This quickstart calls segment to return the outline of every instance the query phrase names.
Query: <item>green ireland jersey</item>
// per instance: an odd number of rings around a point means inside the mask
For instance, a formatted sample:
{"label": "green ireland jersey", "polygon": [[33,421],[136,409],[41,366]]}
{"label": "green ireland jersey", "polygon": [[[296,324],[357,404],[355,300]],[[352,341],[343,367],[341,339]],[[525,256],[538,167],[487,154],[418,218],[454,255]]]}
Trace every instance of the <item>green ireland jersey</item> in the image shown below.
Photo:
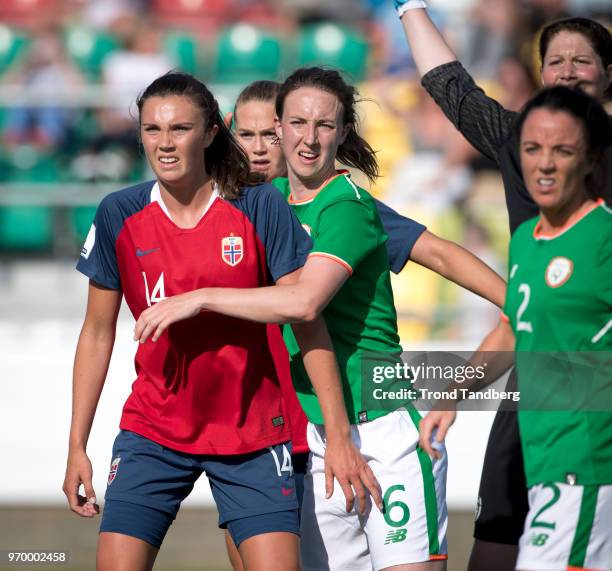
{"label": "green ireland jersey", "polygon": [[[385,415],[390,411],[367,411],[362,401],[362,377],[361,356],[368,351],[399,356],[401,352],[397,330],[397,320],[390,280],[388,256],[386,246],[387,237],[383,229],[374,200],[369,193],[354,184],[347,172],[340,172],[311,199],[301,202],[292,202],[288,179],[282,178],[272,181],[287,199],[298,219],[312,238],[313,246],[310,255],[327,257],[344,266],[351,275],[323,312],[340,369],[343,385],[344,397],[349,420],[353,424]],[[293,382],[300,402],[310,421],[321,424],[323,417],[314,391],[303,364],[299,348],[290,327],[284,327],[284,336],[290,357]]]}
{"label": "green ireland jersey", "polygon": [[519,411],[519,423],[528,486],[549,481],[583,485],[612,483],[612,210],[601,202],[591,208],[575,223],[553,236],[542,236],[537,218],[525,222],[516,230],[510,244],[508,289],[504,311],[515,334],[517,370],[521,399]]}

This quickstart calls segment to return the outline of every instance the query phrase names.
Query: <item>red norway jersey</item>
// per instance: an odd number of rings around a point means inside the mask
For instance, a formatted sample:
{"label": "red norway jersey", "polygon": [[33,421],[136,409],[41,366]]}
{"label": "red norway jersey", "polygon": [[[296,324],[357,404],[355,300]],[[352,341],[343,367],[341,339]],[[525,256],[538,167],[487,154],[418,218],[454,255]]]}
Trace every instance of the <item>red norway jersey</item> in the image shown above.
{"label": "red norway jersey", "polygon": [[[267,285],[302,266],[310,248],[310,241],[279,193],[273,187],[263,186],[246,189],[238,200],[214,198],[199,223],[192,229],[178,228],[164,210],[157,186],[150,182],[108,195],[100,205],[82,252],[77,268],[95,282],[107,287],[121,290],[135,319],[149,306],[170,296],[206,287],[258,287]],[[133,431],[172,449],[196,454],[243,454],[288,440],[291,435],[282,399],[274,356],[283,350],[282,340],[268,337],[267,326],[204,311],[196,317],[171,325],[157,342],[148,341],[138,346],[135,362],[137,376],[123,411],[120,428]]]}
{"label": "red norway jersey", "polygon": [[286,412],[291,425],[292,435],[292,453],[304,453],[309,452],[307,440],[307,428],[308,420],[299,402],[291,377],[289,354],[285,345],[280,327],[276,325],[269,325],[268,334],[269,343],[273,356],[278,374]]}

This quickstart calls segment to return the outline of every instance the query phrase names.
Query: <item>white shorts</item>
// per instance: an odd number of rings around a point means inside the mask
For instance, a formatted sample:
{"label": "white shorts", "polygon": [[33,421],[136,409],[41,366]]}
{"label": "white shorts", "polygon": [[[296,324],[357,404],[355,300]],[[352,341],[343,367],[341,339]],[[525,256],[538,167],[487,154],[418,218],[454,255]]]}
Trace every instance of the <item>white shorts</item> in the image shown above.
{"label": "white shorts", "polygon": [[551,482],[533,486],[529,490],[529,502],[530,508],[526,519],[524,531],[519,542],[519,552],[516,569],[535,571],[586,570],[608,571],[612,569],[612,485],[600,486],[592,485],[588,486],[572,485]]}
{"label": "white shorts", "polygon": [[400,409],[376,420],[351,427],[352,437],[380,483],[386,507],[384,515],[370,502],[365,515],[359,516],[356,507],[347,514],[343,491],[336,480],[332,497],[326,500],[324,467],[325,433],[323,426],[308,423],[308,442],[312,452],[305,480],[301,525],[301,554],[304,571],[375,571],[395,565],[414,563],[447,558],[446,531],[448,518],[446,504],[446,451],[441,446],[442,457],[434,462],[417,446],[419,413]]}

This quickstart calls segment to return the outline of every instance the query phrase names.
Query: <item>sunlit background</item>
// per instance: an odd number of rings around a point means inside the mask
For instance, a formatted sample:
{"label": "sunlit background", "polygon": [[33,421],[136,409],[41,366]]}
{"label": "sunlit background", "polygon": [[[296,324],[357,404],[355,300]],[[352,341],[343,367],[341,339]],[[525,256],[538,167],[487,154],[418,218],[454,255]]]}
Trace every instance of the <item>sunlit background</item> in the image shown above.
{"label": "sunlit background", "polygon": [[[364,98],[361,108],[362,134],[378,152],[382,177],[370,191],[399,211],[423,223],[440,236],[460,242],[503,274],[508,234],[503,188],[496,167],[466,143],[421,88],[391,0],[0,0],[0,379],[2,390],[0,401],[0,550],[19,549],[69,550],[73,569],[93,569],[97,524],[70,514],[61,491],[67,446],[72,358],[84,311],[87,280],[73,269],[99,200],[108,192],[151,177],[137,142],[133,98],[154,78],[175,67],[194,74],[209,85],[225,111],[231,110],[236,95],[245,84],[256,79],[281,79],[297,65],[322,64],[342,69]],[[609,0],[430,0],[430,12],[469,71],[487,91],[509,109],[519,109],[539,83],[533,39],[543,22],[566,14],[594,16],[605,22],[612,12]],[[402,342],[406,349],[473,348],[497,320],[497,310],[487,303],[411,263],[393,282]],[[460,414],[457,429],[451,434],[449,483],[451,570],[464,569],[471,539],[471,524],[484,448],[493,413],[477,412]],[[207,485],[203,478],[170,532],[157,569],[227,569]],[[122,312],[113,360],[88,447],[94,466],[94,487],[102,500],[110,454],[123,404],[134,377],[131,315]]]}

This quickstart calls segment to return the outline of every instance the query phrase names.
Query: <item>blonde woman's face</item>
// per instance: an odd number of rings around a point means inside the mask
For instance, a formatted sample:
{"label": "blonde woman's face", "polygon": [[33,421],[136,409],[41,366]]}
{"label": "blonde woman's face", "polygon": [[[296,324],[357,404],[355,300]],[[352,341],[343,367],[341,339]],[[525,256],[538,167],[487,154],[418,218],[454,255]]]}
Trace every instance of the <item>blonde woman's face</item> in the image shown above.
{"label": "blonde woman's face", "polygon": [[270,101],[259,101],[251,100],[237,106],[234,117],[236,138],[246,153],[249,159],[251,172],[259,174],[265,181],[269,181],[277,177],[286,176],[287,170],[285,159],[275,129],[275,112],[274,103]]}

